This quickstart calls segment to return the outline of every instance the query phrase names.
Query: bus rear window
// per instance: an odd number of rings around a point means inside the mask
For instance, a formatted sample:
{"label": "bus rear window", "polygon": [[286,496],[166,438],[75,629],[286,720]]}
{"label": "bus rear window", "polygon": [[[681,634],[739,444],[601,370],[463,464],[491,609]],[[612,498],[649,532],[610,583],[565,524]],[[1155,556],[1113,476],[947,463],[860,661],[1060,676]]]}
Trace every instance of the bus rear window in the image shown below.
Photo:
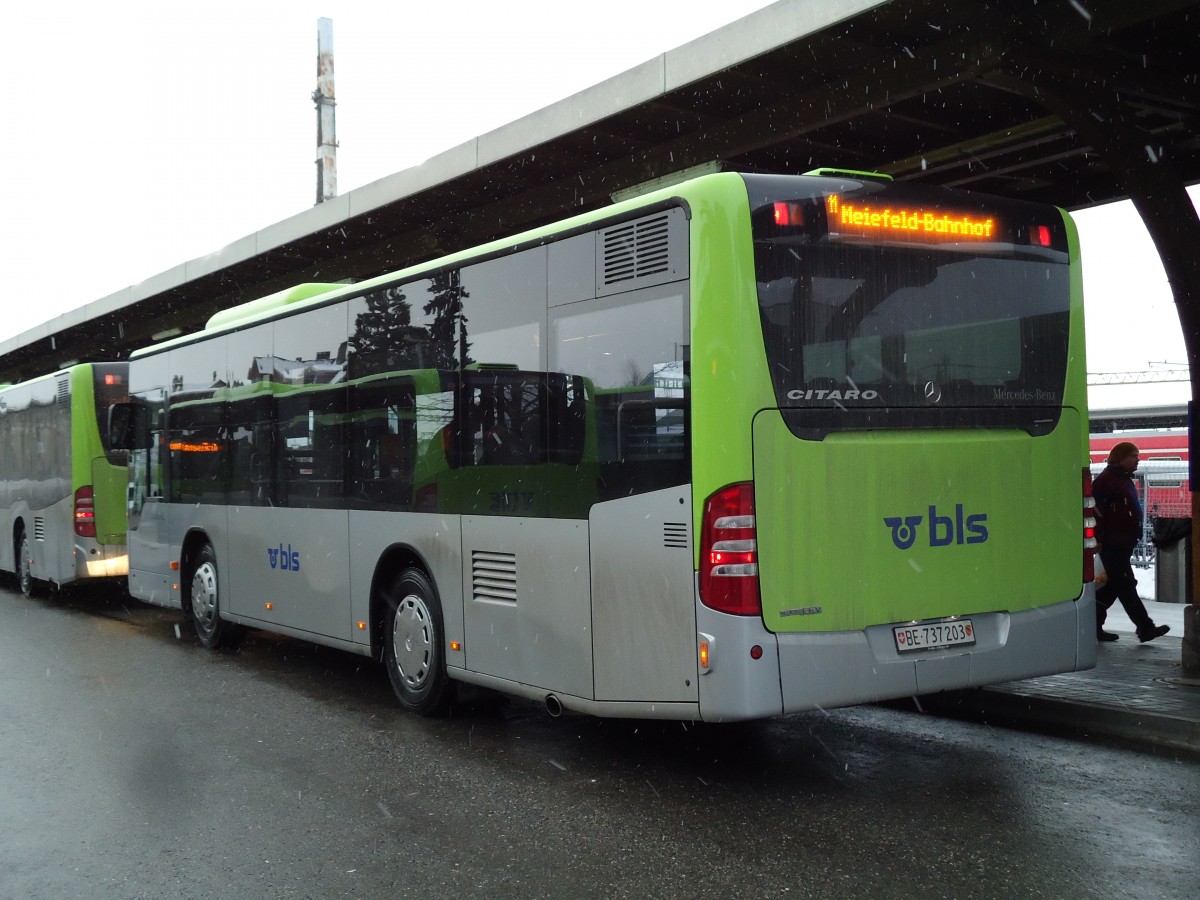
{"label": "bus rear window", "polygon": [[126,457],[125,452],[113,450],[110,445],[110,436],[108,432],[108,413],[113,404],[128,401],[128,386],[127,379],[128,365],[124,363],[103,364],[97,363],[92,365],[94,399],[100,439],[108,461],[117,464],[124,464]]}
{"label": "bus rear window", "polygon": [[[1066,252],[1046,245],[1052,226],[1028,226],[1029,205],[1019,204],[1022,243],[1012,240],[1014,229],[998,229],[985,240],[915,240],[887,235],[837,234],[819,197],[808,203],[792,202],[785,205],[804,227],[781,227],[776,203],[755,210],[755,260],[759,305],[767,359],[780,408],[853,412],[888,409],[889,416],[862,414],[860,428],[974,426],[986,421],[978,416],[947,415],[945,410],[1025,409],[1028,430],[1045,430],[1049,420],[1045,412],[1062,406],[1069,328],[1069,278]],[[1012,220],[1009,209],[1000,209],[999,222]],[[961,216],[971,226],[984,215],[972,212],[973,218]],[[886,197],[871,202],[886,208]]]}

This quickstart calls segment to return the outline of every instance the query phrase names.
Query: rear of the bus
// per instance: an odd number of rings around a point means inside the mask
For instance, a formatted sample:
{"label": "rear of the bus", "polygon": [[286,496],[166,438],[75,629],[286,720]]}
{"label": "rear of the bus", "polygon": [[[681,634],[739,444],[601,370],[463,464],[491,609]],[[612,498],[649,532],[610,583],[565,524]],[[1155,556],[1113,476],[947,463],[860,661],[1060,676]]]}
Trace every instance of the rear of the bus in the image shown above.
{"label": "rear of the bus", "polygon": [[761,346],[771,384],[766,401],[737,420],[750,431],[752,477],[708,496],[699,549],[700,631],[725,634],[723,661],[740,641],[751,643],[738,667],[745,682],[741,699],[700,684],[718,718],[747,703],[756,715],[771,713],[775,662],[781,712],[914,695],[1090,667],[1095,660],[1095,620],[1085,522],[1088,485],[1082,304],[1071,260],[1077,237],[1060,210],[858,177],[745,177],[749,198]]}
{"label": "rear of the bus", "polygon": [[78,366],[73,373],[72,397],[76,407],[72,411],[73,534],[75,578],[124,577],[129,573],[126,543],[126,520],[127,452],[112,448],[108,428],[108,416],[111,405],[128,400],[127,362],[111,362]]}

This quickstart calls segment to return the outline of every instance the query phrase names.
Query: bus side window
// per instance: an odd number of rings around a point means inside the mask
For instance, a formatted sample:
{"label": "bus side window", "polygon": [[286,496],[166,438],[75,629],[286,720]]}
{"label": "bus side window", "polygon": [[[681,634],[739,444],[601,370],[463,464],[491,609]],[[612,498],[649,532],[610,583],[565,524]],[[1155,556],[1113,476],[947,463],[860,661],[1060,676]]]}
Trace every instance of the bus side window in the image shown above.
{"label": "bus side window", "polygon": [[345,389],[340,386],[326,389],[300,390],[279,396],[277,400],[278,417],[282,446],[278,447],[276,478],[279,502],[290,507],[337,508],[342,505],[345,494],[347,443],[347,418],[345,410]]}
{"label": "bus side window", "polygon": [[256,506],[274,506],[273,461],[272,431],[269,423],[273,414],[273,400],[268,396],[254,396],[229,403],[227,429],[230,448],[231,482],[230,502]]}
{"label": "bus side window", "polygon": [[411,378],[397,376],[395,381],[357,387],[351,391],[350,479],[349,503],[353,508],[411,510],[413,506],[413,490],[417,435],[414,388]]}
{"label": "bus side window", "polygon": [[225,451],[227,447],[222,421],[223,404],[210,398],[200,398],[183,401],[171,406],[168,438],[171,502],[224,503],[227,486],[226,479]]}
{"label": "bus side window", "polygon": [[146,498],[160,499],[164,498],[167,468],[165,463],[169,457],[166,422],[167,416],[165,399],[161,391],[159,395],[150,401],[149,432],[150,446],[146,461],[145,482]]}
{"label": "bus side window", "polygon": [[149,420],[149,408],[145,402],[137,398],[128,402],[114,403],[108,410],[108,443],[111,450],[145,450],[151,447]]}
{"label": "bus side window", "polygon": [[584,456],[587,437],[587,423],[588,403],[594,401],[582,376],[547,373],[546,432],[546,462],[578,464]]}
{"label": "bus side window", "polygon": [[468,373],[469,399],[467,432],[471,437],[473,451],[469,462],[477,466],[527,465],[540,462],[543,455],[539,411],[540,404],[539,373],[520,373],[505,370],[497,373],[486,372]]}
{"label": "bus side window", "polygon": [[552,366],[562,372],[576,373],[592,385],[600,499],[615,499],[685,483],[690,477],[690,354],[687,342],[685,297],[671,285],[626,295],[571,304],[551,316]]}
{"label": "bus side window", "polygon": [[502,373],[468,373],[469,401],[467,431],[472,437],[472,464],[492,466],[515,465],[527,466],[554,463],[577,464],[584,453],[587,398],[583,380],[578,376],[556,373],[506,371]]}

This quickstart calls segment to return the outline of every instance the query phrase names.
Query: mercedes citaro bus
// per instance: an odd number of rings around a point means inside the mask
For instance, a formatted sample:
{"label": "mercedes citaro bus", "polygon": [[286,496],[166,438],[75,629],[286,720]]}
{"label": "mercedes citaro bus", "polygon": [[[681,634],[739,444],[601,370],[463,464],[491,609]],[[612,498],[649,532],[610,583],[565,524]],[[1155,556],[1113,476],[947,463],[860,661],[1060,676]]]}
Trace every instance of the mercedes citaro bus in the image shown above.
{"label": "mercedes citaro bus", "polygon": [[305,284],[217,314],[203,331],[134,352],[130,364],[130,588],[135,597],[184,610],[205,645],[231,644],[245,628],[269,630],[381,659],[402,705],[421,714],[438,710],[462,682],[542,701],[551,712],[728,721],[940,691],[1090,667],[1096,660],[1083,320],[1076,229],[1061,209],[829,170],[802,176],[712,174],[355,285]]}

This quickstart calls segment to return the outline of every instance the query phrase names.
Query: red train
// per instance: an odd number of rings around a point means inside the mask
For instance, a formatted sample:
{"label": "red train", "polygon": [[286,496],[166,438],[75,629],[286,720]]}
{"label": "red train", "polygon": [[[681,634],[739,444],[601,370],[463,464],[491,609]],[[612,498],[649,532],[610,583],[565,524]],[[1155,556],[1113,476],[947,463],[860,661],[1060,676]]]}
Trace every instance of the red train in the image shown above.
{"label": "red train", "polygon": [[1147,518],[1171,517],[1186,518],[1191,516],[1191,498],[1188,482],[1189,441],[1186,428],[1123,431],[1113,434],[1093,434],[1090,438],[1090,458],[1094,475],[1102,470],[1111,449],[1119,441],[1131,441],[1139,447],[1141,460],[1138,471],[1138,479]]}

